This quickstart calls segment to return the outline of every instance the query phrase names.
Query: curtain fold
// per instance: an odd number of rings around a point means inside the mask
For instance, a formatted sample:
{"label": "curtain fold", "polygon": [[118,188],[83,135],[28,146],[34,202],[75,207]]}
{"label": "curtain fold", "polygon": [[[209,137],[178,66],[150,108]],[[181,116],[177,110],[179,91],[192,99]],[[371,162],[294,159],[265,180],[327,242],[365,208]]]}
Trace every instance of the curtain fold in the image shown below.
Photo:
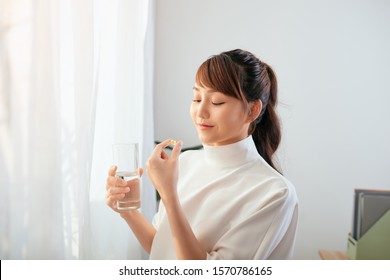
{"label": "curtain fold", "polygon": [[[112,163],[111,144],[118,141],[137,141],[141,143],[143,164],[153,148],[152,107],[153,47],[150,43],[154,31],[147,27],[153,24],[153,13],[154,1],[62,0],[0,0],[0,211],[0,259],[138,259],[146,257],[125,222],[104,204],[105,182],[108,168]],[[143,180],[142,210],[150,220],[155,211],[154,189],[147,180]]]}
{"label": "curtain fold", "polygon": [[96,80],[94,84],[94,54],[95,50],[94,39],[94,7],[93,0],[82,0],[84,1],[72,0],[73,30],[74,38],[73,42],[74,54],[74,91],[75,119],[74,132],[77,154],[78,156],[75,162],[75,168],[78,172],[76,178],[75,186],[78,186],[75,192],[79,195],[77,200],[79,239],[79,258],[86,259],[89,257],[90,245],[89,241],[90,233],[89,196],[90,188],[90,177],[92,165],[92,155],[94,139],[96,100],[97,97]]}
{"label": "curtain fold", "polygon": [[[27,139],[21,139],[16,142],[18,146],[14,146],[14,151],[18,149],[19,145],[27,145],[27,157],[22,154],[14,163],[14,179],[18,176],[18,165],[22,162],[26,162],[26,173],[20,177],[21,184],[14,187],[22,187],[20,194],[25,195],[10,208],[16,209],[24,215],[25,227],[29,230],[23,232],[24,246],[20,249],[25,251],[25,258],[30,259],[60,259],[64,254],[64,246],[62,224],[62,210],[61,155],[60,151],[61,141],[61,124],[59,110],[59,96],[53,93],[58,92],[59,86],[58,75],[59,71],[58,42],[58,32],[59,26],[57,1],[36,1],[32,7],[31,25],[32,29],[31,43],[31,65],[25,65],[31,69],[30,80],[27,126]],[[21,140],[25,143],[17,143]]]}
{"label": "curtain fold", "polygon": [[[95,7],[99,20],[97,34],[99,45],[100,61],[99,82],[95,134],[94,155],[91,182],[91,222],[93,246],[90,257],[96,259],[138,259],[147,258],[134,236],[129,230],[127,225],[114,212],[104,205],[105,190],[102,185],[106,178],[108,169],[112,162],[112,144],[118,142],[139,142],[141,153],[140,158],[141,166],[145,168],[145,163],[153,148],[153,124],[152,87],[149,83],[153,81],[153,65],[146,66],[146,61],[153,62],[153,46],[150,41],[154,34],[150,26],[153,22],[153,1],[140,1],[119,1],[114,5],[105,5],[106,1],[101,1],[99,6]],[[141,181],[142,187],[142,204],[141,211],[150,221],[156,210],[155,190],[144,175]],[[106,223],[101,223],[101,219],[105,219]]]}

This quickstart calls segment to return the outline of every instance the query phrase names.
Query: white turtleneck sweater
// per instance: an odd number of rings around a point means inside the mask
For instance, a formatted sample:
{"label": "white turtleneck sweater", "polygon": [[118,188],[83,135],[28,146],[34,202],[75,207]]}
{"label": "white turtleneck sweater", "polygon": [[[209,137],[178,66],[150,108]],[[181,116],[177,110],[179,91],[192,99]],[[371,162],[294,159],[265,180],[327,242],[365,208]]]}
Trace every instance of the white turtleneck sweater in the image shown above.
{"label": "white turtleneck sweater", "polygon": [[[223,146],[204,146],[204,150],[183,152],[180,156],[179,167],[178,194],[182,207],[195,235],[207,251],[207,259],[288,259],[292,258],[297,221],[297,198],[294,187],[290,182],[268,165],[258,153],[251,136],[239,142]],[[168,220],[164,206],[161,202],[159,210],[152,221],[157,230],[151,249],[150,259],[177,259]]]}

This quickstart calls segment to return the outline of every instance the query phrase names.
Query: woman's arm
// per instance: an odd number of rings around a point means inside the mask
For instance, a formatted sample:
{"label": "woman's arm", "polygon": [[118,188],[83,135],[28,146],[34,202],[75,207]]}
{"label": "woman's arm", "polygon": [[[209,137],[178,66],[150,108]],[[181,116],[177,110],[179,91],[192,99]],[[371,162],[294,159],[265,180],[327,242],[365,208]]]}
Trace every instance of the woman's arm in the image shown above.
{"label": "woman's arm", "polygon": [[156,232],[156,230],[143,216],[138,210],[133,210],[129,211],[121,211],[121,216],[127,223],[137,238],[141,245],[148,254],[150,254],[151,248],[152,243]]}
{"label": "woman's arm", "polygon": [[[127,192],[129,192],[134,180],[131,180],[127,182],[121,178],[115,177],[115,173],[117,168],[118,167],[114,166],[109,169],[107,181],[106,186],[106,204],[112,209],[116,212],[120,213],[121,217],[125,220],[131,229],[146,252],[150,254],[151,247],[156,231],[156,230],[143,216],[138,210],[118,210],[116,206],[117,201],[123,198]],[[143,171],[144,170],[140,169],[140,175],[142,176]]]}
{"label": "woman's arm", "polygon": [[178,259],[187,260],[205,260],[207,256],[207,253],[203,246],[199,241],[194,234],[190,225],[184,214],[179,201],[177,199],[170,202],[164,203],[166,210],[171,230],[173,237],[173,243],[176,250],[176,254]]}
{"label": "woman's arm", "polygon": [[165,153],[164,149],[171,141],[167,140],[156,146],[156,147],[147,163],[147,173],[160,195],[165,207],[173,237],[173,241],[176,251],[177,259],[206,259],[207,255],[208,254],[194,234],[190,225],[184,214],[177,195],[178,165],[178,159],[182,146],[182,142],[178,142],[173,149],[170,157]]}

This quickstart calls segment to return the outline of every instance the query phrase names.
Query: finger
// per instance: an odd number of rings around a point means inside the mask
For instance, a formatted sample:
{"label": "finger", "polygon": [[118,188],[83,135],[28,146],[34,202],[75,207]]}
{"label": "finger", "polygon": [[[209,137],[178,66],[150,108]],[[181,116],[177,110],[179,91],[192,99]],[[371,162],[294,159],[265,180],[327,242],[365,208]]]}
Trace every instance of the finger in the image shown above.
{"label": "finger", "polygon": [[139,173],[140,175],[138,176],[142,177],[144,171],[143,168],[139,168]]}
{"label": "finger", "polygon": [[183,144],[183,142],[181,141],[177,141],[173,149],[171,154],[171,158],[177,159],[179,156],[180,155]]}
{"label": "finger", "polygon": [[165,148],[169,146],[169,145],[173,145],[175,141],[171,139],[167,139],[163,141],[159,144]]}
{"label": "finger", "polygon": [[115,165],[114,165],[110,167],[108,173],[109,176],[115,176],[116,170],[117,170],[117,166]]}
{"label": "finger", "polygon": [[163,150],[161,153],[161,158],[164,159],[168,159],[169,157],[167,153]]}
{"label": "finger", "polygon": [[106,200],[106,204],[112,208],[116,208],[116,205],[117,201],[123,199],[125,196],[125,194],[119,194],[115,195],[112,195],[108,196]]}
{"label": "finger", "polygon": [[106,190],[110,189],[110,188],[114,187],[116,182],[115,177],[111,176],[108,176],[106,180]]}
{"label": "finger", "polygon": [[107,201],[111,202],[111,203],[115,202],[124,198],[126,194],[122,193],[118,194],[116,194],[107,196]]}
{"label": "finger", "polygon": [[152,153],[151,158],[166,158],[167,156],[164,150],[169,144],[171,140],[172,139],[168,139],[166,140],[165,140],[156,146]]}
{"label": "finger", "polygon": [[109,176],[108,178],[107,176],[106,189],[108,189],[117,186],[122,186],[122,187],[127,185],[127,183],[124,179],[118,178],[120,177]]}
{"label": "finger", "polygon": [[130,191],[130,187],[113,187],[109,189],[107,193],[108,195],[109,196],[119,194],[124,194]]}
{"label": "finger", "polygon": [[178,142],[172,139],[168,139],[164,141],[161,144],[163,147],[161,154],[161,158],[164,159],[168,159],[169,157],[167,153],[165,152],[165,148],[172,145],[173,147],[172,151],[173,150],[175,146],[176,146]]}

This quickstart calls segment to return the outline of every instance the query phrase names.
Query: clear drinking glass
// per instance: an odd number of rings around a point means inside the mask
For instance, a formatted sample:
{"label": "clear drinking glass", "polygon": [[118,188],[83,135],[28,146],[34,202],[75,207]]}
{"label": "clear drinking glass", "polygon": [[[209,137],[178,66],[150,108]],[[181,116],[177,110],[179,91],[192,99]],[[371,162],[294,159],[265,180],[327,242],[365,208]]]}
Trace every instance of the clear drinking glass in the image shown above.
{"label": "clear drinking glass", "polygon": [[140,185],[139,162],[139,147],[138,143],[127,143],[123,144],[113,144],[113,155],[114,163],[117,167],[116,176],[121,178],[127,181],[132,181],[130,186],[130,191],[126,193],[125,197],[117,202],[117,206],[118,210],[131,210],[140,208],[141,204],[140,197]]}

